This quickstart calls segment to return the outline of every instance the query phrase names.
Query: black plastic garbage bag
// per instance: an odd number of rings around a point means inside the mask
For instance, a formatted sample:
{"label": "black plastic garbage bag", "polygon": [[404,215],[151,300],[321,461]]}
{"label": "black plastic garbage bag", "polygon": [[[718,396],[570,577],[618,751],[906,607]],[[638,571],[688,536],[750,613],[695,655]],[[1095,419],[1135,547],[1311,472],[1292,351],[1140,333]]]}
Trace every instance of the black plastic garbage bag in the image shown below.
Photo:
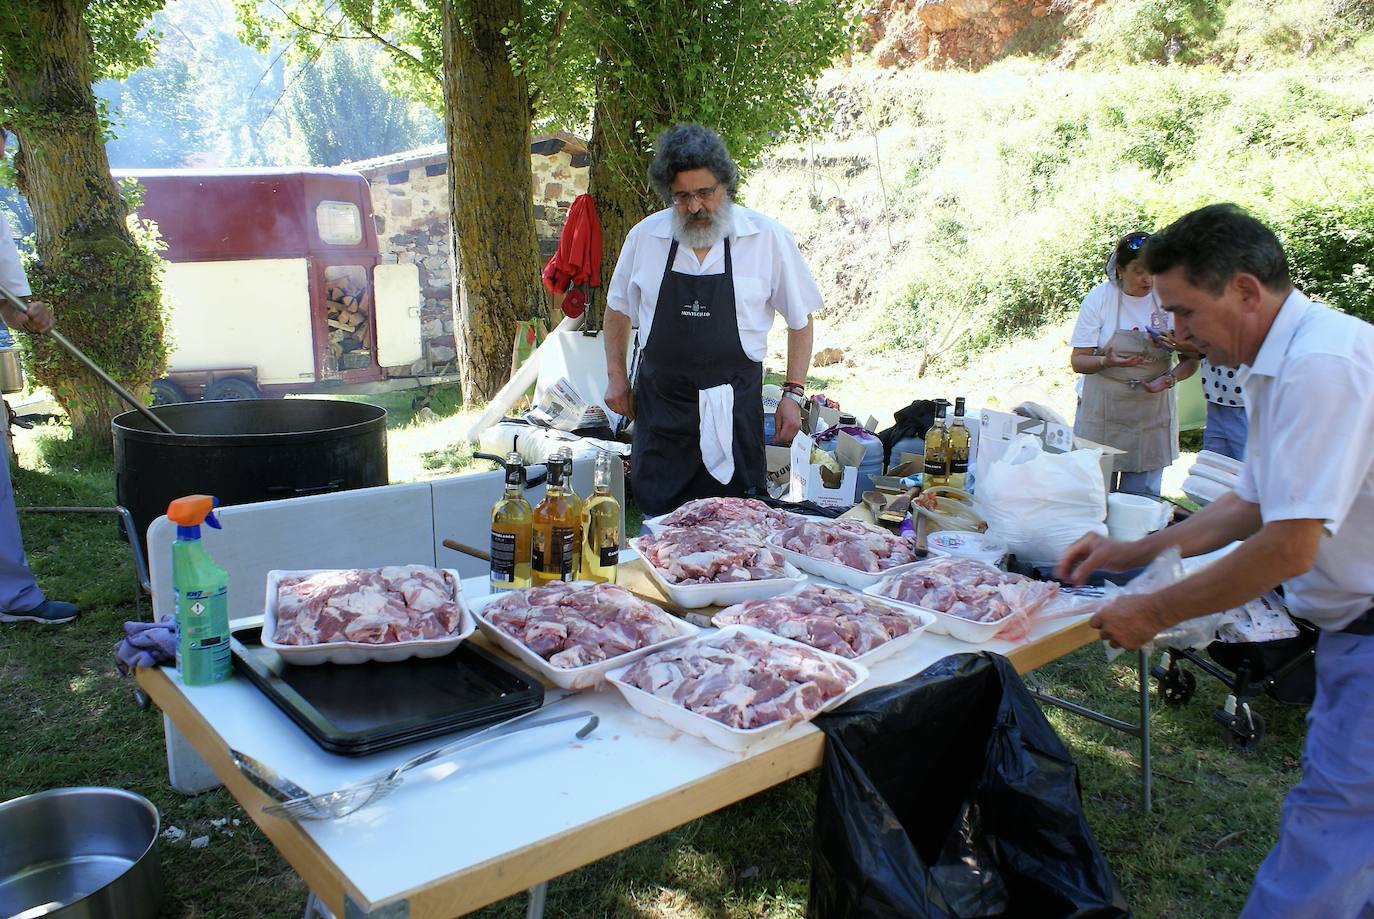
{"label": "black plastic garbage bag", "polygon": [[809,915],[813,919],[852,919],[856,917],[917,917],[939,919],[978,917],[1120,917],[1130,915],[1104,856],[1093,837],[1082,812],[1076,766],[1010,663],[998,654],[951,655],[907,681],[868,692],[815,722],[827,736],[815,821]]}

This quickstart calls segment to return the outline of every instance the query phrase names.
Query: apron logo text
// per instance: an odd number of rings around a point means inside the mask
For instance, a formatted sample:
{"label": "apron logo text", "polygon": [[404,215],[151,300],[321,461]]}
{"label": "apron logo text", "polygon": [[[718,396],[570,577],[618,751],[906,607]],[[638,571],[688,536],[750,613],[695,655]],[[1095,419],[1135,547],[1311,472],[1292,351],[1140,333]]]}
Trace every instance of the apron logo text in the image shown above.
{"label": "apron logo text", "polygon": [[690,318],[710,318],[711,314],[709,310],[703,307],[698,300],[694,300],[692,303],[684,305],[680,314],[685,317]]}

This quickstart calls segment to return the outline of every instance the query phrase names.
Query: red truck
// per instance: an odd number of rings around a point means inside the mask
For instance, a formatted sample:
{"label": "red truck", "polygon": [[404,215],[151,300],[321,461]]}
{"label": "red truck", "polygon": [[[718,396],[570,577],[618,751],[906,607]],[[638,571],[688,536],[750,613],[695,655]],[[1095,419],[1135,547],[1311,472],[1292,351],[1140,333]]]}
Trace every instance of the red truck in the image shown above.
{"label": "red truck", "polygon": [[169,372],[152,386],[158,402],[285,395],[289,392],[369,392],[442,382],[448,378],[429,375],[422,339],[420,284],[415,264],[381,264],[368,183],[361,174],[347,169],[232,168],[205,170],[119,170],[115,177],[136,179],[144,190],[138,216],[154,220],[166,245],[163,290],[169,313]]}

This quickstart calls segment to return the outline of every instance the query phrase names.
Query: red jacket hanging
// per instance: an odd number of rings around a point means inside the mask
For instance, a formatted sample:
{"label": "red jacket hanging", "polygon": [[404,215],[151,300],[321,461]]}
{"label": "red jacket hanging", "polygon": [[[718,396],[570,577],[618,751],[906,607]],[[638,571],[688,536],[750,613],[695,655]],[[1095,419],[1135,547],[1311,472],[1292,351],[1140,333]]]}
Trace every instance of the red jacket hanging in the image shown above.
{"label": "red jacket hanging", "polygon": [[578,196],[571,204],[556,251],[543,272],[544,285],[554,294],[561,294],[576,286],[600,287],[600,265],[602,254],[602,231],[592,196],[584,194]]}

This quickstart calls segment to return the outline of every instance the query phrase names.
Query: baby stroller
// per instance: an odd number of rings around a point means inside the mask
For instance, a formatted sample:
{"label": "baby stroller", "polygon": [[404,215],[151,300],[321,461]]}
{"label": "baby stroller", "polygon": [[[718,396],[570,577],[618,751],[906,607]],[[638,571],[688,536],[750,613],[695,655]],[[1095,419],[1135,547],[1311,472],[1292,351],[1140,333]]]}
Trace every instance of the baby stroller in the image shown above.
{"label": "baby stroller", "polygon": [[1315,657],[1318,629],[1304,620],[1291,618],[1298,631],[1297,636],[1267,641],[1212,641],[1200,653],[1187,648],[1166,648],[1150,671],[1157,681],[1158,695],[1168,705],[1186,704],[1196,692],[1197,682],[1194,672],[1179,665],[1186,661],[1224,684],[1229,693],[1215,714],[1231,743],[1240,750],[1252,751],[1259,746],[1265,731],[1264,719],[1249,703],[1262,693],[1283,704],[1310,705],[1315,695]]}

